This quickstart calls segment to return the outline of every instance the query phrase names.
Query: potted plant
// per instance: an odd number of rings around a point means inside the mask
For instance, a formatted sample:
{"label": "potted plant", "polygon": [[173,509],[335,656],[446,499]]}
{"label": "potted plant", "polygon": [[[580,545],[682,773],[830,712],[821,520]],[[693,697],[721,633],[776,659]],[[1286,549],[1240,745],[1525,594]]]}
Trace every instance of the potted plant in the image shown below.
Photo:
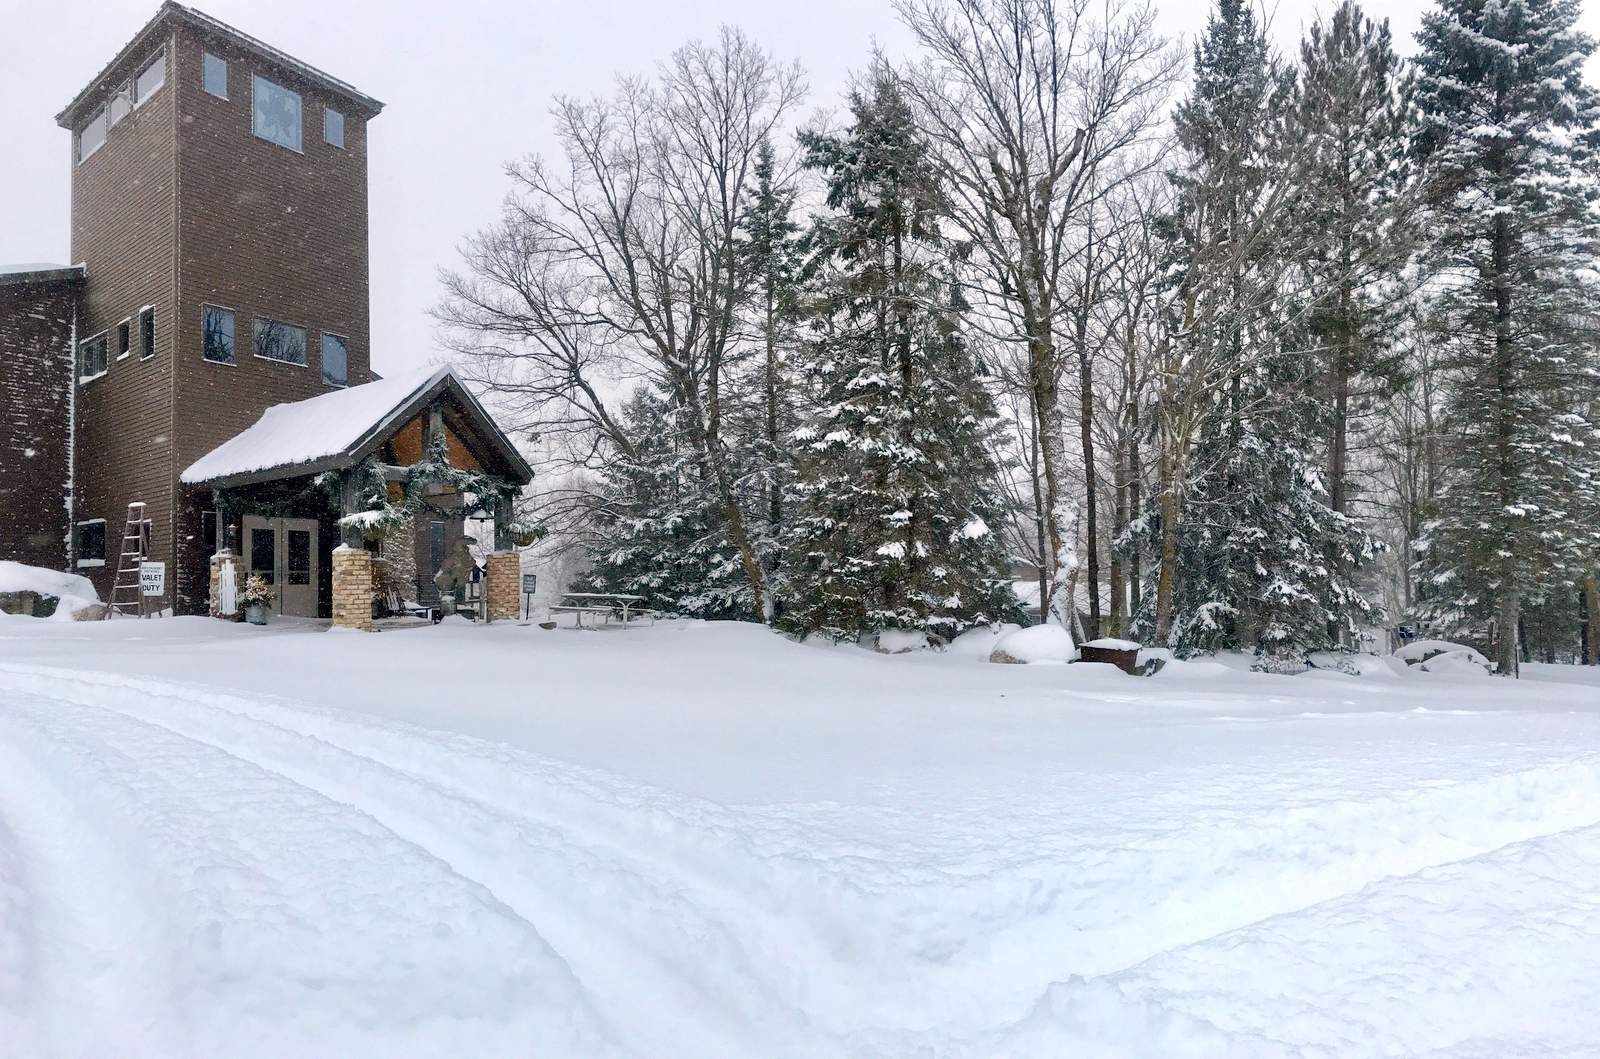
{"label": "potted plant", "polygon": [[263,625],[268,623],[273,602],[273,593],[265,579],[260,574],[251,574],[246,580],[244,587],[238,594],[237,602],[243,608],[246,619],[250,624]]}

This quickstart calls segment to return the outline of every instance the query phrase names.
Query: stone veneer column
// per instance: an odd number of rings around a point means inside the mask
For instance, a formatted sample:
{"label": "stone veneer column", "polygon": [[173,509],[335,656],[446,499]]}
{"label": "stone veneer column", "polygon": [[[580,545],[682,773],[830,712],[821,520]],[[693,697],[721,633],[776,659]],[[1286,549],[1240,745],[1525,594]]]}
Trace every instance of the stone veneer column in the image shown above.
{"label": "stone veneer column", "polygon": [[236,604],[234,614],[221,614],[218,609],[222,567],[224,560],[233,559],[235,586],[236,592],[243,589],[244,575],[243,562],[226,547],[213,554],[210,560],[208,611],[210,616],[229,621],[243,621],[243,607]]}
{"label": "stone veneer column", "polygon": [[334,627],[372,631],[372,564],[370,554],[363,548],[341,545],[332,551],[332,614]]}
{"label": "stone veneer column", "polygon": [[514,552],[495,552],[487,559],[484,577],[487,617],[489,621],[514,620],[518,617],[520,606],[520,556]]}

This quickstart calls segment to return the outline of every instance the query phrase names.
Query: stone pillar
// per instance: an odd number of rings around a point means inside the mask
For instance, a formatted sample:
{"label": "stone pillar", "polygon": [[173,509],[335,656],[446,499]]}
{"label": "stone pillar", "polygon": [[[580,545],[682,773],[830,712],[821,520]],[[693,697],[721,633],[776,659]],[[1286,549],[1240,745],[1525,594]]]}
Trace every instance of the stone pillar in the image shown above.
{"label": "stone pillar", "polygon": [[332,551],[332,614],[334,627],[372,631],[372,564],[370,554],[363,548],[341,545]]}
{"label": "stone pillar", "polygon": [[245,573],[242,561],[230,549],[225,547],[214,553],[210,560],[208,612],[211,616],[228,621],[243,621],[243,607],[236,604],[232,614],[221,613],[219,609],[221,579],[224,562],[230,560],[233,564],[233,574],[236,593],[243,588]]}
{"label": "stone pillar", "polygon": [[516,620],[520,609],[520,557],[515,551],[497,551],[487,558],[484,576],[484,587],[487,617],[490,622],[501,620]]}

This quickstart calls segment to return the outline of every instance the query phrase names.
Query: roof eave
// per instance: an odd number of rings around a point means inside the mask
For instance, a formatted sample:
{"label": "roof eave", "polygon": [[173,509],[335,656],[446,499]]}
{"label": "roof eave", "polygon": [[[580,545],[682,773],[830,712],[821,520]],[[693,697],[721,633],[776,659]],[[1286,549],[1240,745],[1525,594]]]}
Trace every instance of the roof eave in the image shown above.
{"label": "roof eave", "polygon": [[22,272],[0,273],[0,285],[17,285],[57,283],[61,282],[82,283],[86,276],[85,266],[79,265],[62,268]]}

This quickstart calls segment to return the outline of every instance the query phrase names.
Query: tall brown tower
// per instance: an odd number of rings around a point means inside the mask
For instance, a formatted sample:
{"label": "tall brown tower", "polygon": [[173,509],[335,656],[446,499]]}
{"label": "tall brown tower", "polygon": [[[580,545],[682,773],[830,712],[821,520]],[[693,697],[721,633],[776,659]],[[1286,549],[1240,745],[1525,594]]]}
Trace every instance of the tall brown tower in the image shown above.
{"label": "tall brown tower", "polygon": [[205,600],[204,558],[216,546],[207,493],[186,494],[178,480],[185,466],[254,422],[265,408],[370,380],[368,260],[367,125],[383,105],[340,81],[196,10],[168,2],[56,118],[72,136],[72,255],[88,272],[77,323],[78,387],[76,454],[77,564],[107,593],[127,503],[144,501],[151,524],[151,557],[169,562],[167,604],[188,613]]}

